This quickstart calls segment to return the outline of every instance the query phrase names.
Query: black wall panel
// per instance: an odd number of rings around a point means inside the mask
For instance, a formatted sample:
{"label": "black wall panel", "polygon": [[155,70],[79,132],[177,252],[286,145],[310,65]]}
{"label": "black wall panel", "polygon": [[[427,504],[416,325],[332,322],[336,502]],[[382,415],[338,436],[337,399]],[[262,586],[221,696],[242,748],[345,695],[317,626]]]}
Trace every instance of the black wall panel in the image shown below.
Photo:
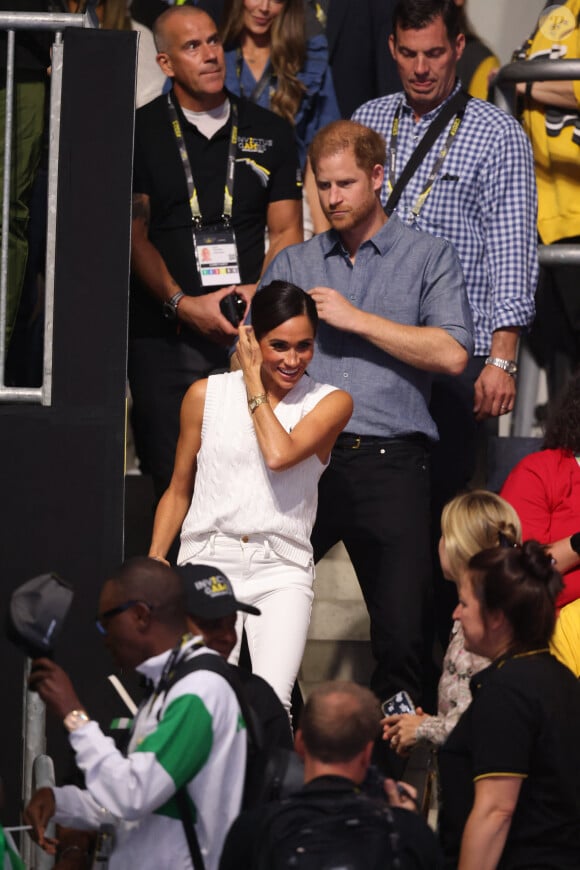
{"label": "black wall panel", "polygon": [[[52,407],[0,403],[0,599],[2,620],[11,589],[35,575],[53,569],[75,585],[75,599],[55,657],[69,672],[81,698],[92,714],[106,722],[107,713],[105,676],[112,668],[93,623],[102,579],[123,559],[125,397],[132,153],[137,34],[71,29],[64,33],[64,64],[59,171],[54,328],[54,374]],[[0,773],[8,790],[4,822],[16,823],[20,778],[22,657],[1,637],[0,687],[2,701]],[[59,774],[63,774],[69,750],[60,725],[49,729],[49,752],[55,756]]]}

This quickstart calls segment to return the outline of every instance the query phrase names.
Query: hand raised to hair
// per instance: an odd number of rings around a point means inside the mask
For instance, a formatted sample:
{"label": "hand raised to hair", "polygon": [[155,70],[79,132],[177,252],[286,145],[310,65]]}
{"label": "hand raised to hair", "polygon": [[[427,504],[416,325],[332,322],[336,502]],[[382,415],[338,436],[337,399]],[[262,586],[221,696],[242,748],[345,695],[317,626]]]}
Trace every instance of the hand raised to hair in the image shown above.
{"label": "hand raised to hair", "polygon": [[359,311],[360,310],[346,300],[341,293],[331,288],[325,287],[315,287],[308,292],[315,302],[319,318],[323,321],[336,328],[347,331],[352,331],[353,323]]}
{"label": "hand raised to hair", "polygon": [[254,333],[253,327],[241,325],[239,328],[239,339],[236,351],[237,358],[242,371],[247,391],[249,397],[265,392],[261,376],[261,368],[263,361],[262,353],[258,342]]}

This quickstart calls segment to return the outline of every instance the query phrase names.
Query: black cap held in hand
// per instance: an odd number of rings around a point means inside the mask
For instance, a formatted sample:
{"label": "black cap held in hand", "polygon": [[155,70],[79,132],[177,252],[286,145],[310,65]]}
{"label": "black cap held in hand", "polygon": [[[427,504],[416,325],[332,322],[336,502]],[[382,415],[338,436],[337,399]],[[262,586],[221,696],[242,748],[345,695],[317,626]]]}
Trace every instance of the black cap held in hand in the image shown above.
{"label": "black cap held in hand", "polygon": [[7,616],[6,636],[29,657],[34,658],[53,655],[55,644],[71,605],[74,593],[72,587],[54,573],[47,573],[31,579],[20,586],[12,593]]}

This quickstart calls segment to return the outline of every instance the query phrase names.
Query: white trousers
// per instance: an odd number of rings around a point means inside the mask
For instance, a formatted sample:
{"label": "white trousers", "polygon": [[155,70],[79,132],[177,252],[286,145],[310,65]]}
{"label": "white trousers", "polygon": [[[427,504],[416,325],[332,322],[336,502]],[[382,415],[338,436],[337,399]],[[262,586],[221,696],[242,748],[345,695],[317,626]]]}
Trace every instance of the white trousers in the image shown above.
{"label": "white trousers", "polygon": [[291,693],[303,656],[310,619],[313,596],[314,562],[305,568],[283,559],[272,550],[266,537],[262,535],[254,535],[237,538],[216,534],[210,536],[202,551],[188,561],[195,564],[206,564],[218,567],[230,579],[236,598],[241,602],[253,605],[260,609],[262,615],[256,616],[239,612],[236,625],[237,643],[229,658],[234,665],[238,662],[243,628],[246,633],[253,671],[264,679],[271,685],[290,715]]}

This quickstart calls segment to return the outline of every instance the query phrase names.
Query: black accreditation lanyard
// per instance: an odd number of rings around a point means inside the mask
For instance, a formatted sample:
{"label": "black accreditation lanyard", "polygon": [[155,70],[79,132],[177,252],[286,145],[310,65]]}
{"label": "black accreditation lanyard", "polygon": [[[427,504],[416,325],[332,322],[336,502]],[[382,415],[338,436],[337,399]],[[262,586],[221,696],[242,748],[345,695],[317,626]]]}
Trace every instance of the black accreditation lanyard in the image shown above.
{"label": "black accreditation lanyard", "polygon": [[[169,94],[168,95],[168,107],[172,127],[179,151],[186,179],[189,201],[194,227],[199,228],[202,223],[202,219],[197,192],[194,181],[190,162],[177,112]],[[234,101],[230,101],[231,125],[231,134],[228,152],[222,221],[226,226],[230,225],[232,215],[234,184],[235,158],[238,135],[238,107]]]}
{"label": "black accreditation lanyard", "polygon": [[[260,78],[254,87],[248,98],[253,102],[258,103],[265,89],[269,86],[270,97],[274,89],[273,84],[273,77],[270,59],[268,62]],[[241,48],[236,49],[236,73],[240,89],[241,96],[246,96],[243,85],[241,80],[243,63],[243,56]]]}
{"label": "black accreditation lanyard", "polygon": [[[436,178],[454,141],[464,116],[465,104],[456,113],[451,127],[434,165],[423,188],[411,210],[411,214],[416,219],[431,191]],[[389,152],[389,168],[388,189],[390,193],[396,185],[396,170],[397,142],[399,134],[399,126],[403,103],[402,99],[397,108],[392,125]],[[421,144],[417,147],[421,149]]]}

